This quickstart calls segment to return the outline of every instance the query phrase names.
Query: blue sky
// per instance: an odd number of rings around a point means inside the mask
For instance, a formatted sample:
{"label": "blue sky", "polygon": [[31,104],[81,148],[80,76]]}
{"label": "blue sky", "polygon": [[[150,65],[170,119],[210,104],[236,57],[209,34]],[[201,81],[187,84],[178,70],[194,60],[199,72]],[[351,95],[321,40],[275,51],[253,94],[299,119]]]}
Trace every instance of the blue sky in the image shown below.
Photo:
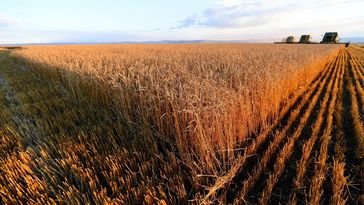
{"label": "blue sky", "polygon": [[312,34],[318,40],[325,31],[337,31],[344,37],[353,37],[364,36],[364,0],[290,0],[286,1],[274,0],[187,0],[181,1],[159,0],[72,0],[0,0],[0,43],[47,43],[70,42],[101,42],[134,41],[183,40],[205,39],[216,40],[253,40],[262,42],[280,39],[288,35]]}

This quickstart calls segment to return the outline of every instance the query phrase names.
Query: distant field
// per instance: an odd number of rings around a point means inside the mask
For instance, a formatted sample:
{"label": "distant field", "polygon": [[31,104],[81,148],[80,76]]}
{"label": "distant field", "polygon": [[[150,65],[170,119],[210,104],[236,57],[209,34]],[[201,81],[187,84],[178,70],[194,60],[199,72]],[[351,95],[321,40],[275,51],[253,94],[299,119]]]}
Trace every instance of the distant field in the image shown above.
{"label": "distant field", "polygon": [[361,200],[364,141],[363,130],[364,108],[364,50],[357,46],[352,46],[348,49],[338,45],[203,44],[190,45],[105,45],[29,46],[18,50],[0,51],[0,138],[1,142],[0,165],[0,202],[6,204],[29,201],[36,203],[73,203],[158,204],[241,203],[250,202],[254,204],[303,203],[315,204],[326,203],[343,204]]}

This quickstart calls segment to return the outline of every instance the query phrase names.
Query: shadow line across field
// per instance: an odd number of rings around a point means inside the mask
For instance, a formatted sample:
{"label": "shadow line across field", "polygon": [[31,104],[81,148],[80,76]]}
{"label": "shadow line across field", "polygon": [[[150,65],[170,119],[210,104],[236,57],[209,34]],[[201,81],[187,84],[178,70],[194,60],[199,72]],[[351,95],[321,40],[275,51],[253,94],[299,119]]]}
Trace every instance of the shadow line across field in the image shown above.
{"label": "shadow line across field", "polygon": [[[352,96],[358,97],[357,106],[362,107],[358,86],[363,82],[363,61],[357,60],[356,79],[346,49],[342,49],[337,57],[311,82],[306,90],[292,97],[290,102],[282,106],[282,115],[265,132],[251,136],[254,140],[243,142],[235,152],[236,157],[251,152],[242,162],[232,176],[227,176],[228,183],[217,187],[215,191],[205,190],[199,185],[212,183],[207,179],[198,185],[189,167],[183,163],[183,155],[177,150],[172,124],[157,124],[154,113],[150,112],[148,101],[142,95],[144,91],[132,85],[110,85],[95,77],[69,71],[68,69],[11,57],[7,51],[0,51],[0,109],[1,113],[0,138],[2,143],[0,157],[0,203],[9,203],[31,199],[35,202],[61,202],[87,201],[93,204],[108,202],[121,203],[182,204],[204,202],[216,202],[225,197],[227,203],[248,203],[273,204],[296,201],[299,205],[316,200],[327,203],[335,200],[331,197],[335,185],[330,177],[334,176],[334,162],[339,161],[345,165],[344,177],[350,182],[338,198],[351,203],[359,202],[362,192],[363,162],[352,147],[358,147],[358,140],[354,125]],[[163,113],[172,113],[174,108],[167,99],[159,99],[159,110]],[[341,160],[336,143],[346,143],[343,147],[345,157]],[[180,117],[166,115],[164,120],[176,123]],[[172,126],[165,132],[158,128],[168,125]],[[312,183],[313,179],[320,183],[317,189]],[[359,110],[359,124],[363,114],[363,110]],[[306,158],[301,157],[306,150],[310,150]],[[326,173],[324,179],[315,179],[322,174]],[[301,163],[305,170],[300,173]],[[192,201],[197,198],[204,201]],[[347,88],[353,86],[353,91]]]}
{"label": "shadow line across field", "polygon": [[[60,201],[67,203],[76,200],[87,201],[93,204],[98,204],[106,200],[112,200],[118,197],[121,203],[133,203],[145,201],[153,203],[155,195],[169,204],[182,204],[186,202],[189,194],[186,190],[192,190],[191,181],[188,170],[180,163],[175,154],[168,144],[161,140],[147,141],[139,127],[147,125],[137,125],[116,111],[112,99],[104,100],[99,102],[82,95],[79,91],[75,92],[65,79],[71,79],[75,82],[79,79],[83,79],[79,87],[88,91],[92,88],[100,86],[96,79],[86,79],[78,74],[69,73],[63,78],[57,78],[51,74],[37,70],[32,70],[28,64],[8,56],[8,53],[2,53],[2,58],[0,64],[0,75],[6,85],[2,86],[0,102],[2,114],[0,130],[0,136],[2,141],[1,168],[3,172],[0,178],[1,202],[8,203],[30,199],[37,201]],[[103,96],[102,92],[93,90],[98,97]],[[48,68],[52,71],[59,71],[63,68]],[[139,110],[132,114],[137,118]],[[34,177],[30,181],[26,179],[30,176]],[[159,151],[153,150],[163,146]]]}

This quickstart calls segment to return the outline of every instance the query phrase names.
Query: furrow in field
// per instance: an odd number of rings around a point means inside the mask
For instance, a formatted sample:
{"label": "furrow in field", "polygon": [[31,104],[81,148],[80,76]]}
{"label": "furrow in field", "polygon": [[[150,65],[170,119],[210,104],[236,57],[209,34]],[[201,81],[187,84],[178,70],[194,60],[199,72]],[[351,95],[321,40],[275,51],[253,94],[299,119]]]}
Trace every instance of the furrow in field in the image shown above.
{"label": "furrow in field", "polygon": [[358,63],[359,66],[360,64],[359,71],[360,75],[363,76],[364,76],[364,52],[362,48],[359,48],[356,47],[348,49],[353,52],[355,52],[355,57]]}
{"label": "furrow in field", "polygon": [[286,125],[280,129],[275,131],[276,134],[271,138],[272,140],[269,144],[267,148],[262,156],[260,161],[254,167],[242,184],[242,188],[238,196],[236,197],[235,202],[237,203],[245,201],[248,198],[249,194],[257,184],[257,186],[261,183],[258,183],[264,171],[267,170],[267,166],[276,155],[278,149],[284,140],[289,134],[292,128],[297,124],[305,124],[311,113],[311,112],[320,96],[323,94],[323,90],[327,85],[329,78],[333,72],[332,65],[333,67],[333,61],[328,67],[329,72],[325,74],[323,78],[317,88],[312,88],[303,98],[299,105],[293,110],[291,112]]}
{"label": "furrow in field", "polygon": [[364,119],[362,119],[360,107],[362,107],[361,101],[363,96],[362,97],[363,92],[359,88],[357,83],[358,81],[357,76],[355,70],[356,70],[350,62],[350,59],[348,59],[348,64],[346,76],[347,86],[348,84],[347,88],[349,91],[351,103],[351,115],[353,120],[354,132],[358,142],[358,156],[364,156],[364,136],[363,121]]}
{"label": "furrow in field", "polygon": [[[331,140],[332,130],[332,114],[331,112],[327,118],[327,124],[320,140],[321,146],[320,144],[319,152],[318,156],[313,159],[315,163],[314,168],[314,173],[312,178],[310,182],[309,190],[307,190],[306,195],[308,198],[308,203],[311,204],[320,204],[320,203],[323,199],[323,194],[324,192],[323,185],[325,181],[327,175],[328,169],[329,145]],[[346,61],[340,61],[337,63],[337,67],[339,67]],[[335,101],[336,99],[336,94],[335,96]],[[344,55],[345,57],[345,53],[344,51]]]}
{"label": "furrow in field", "polygon": [[[269,202],[273,204],[280,203],[288,200],[280,197],[280,193],[285,192],[283,189],[290,190],[290,187],[292,179],[286,175],[283,177],[281,177],[284,171],[292,176],[292,172],[291,167],[288,167],[285,165],[292,166],[291,162],[295,162],[294,156],[299,155],[300,145],[299,141],[302,141],[307,135],[315,139],[319,133],[321,129],[324,119],[324,114],[328,112],[326,108],[330,105],[328,104],[333,105],[335,100],[335,94],[333,91],[336,78],[338,72],[338,68],[336,65],[333,69],[335,70],[331,77],[326,89],[325,89],[323,98],[320,102],[316,103],[315,109],[308,115],[310,116],[306,122],[298,126],[289,141],[285,145],[281,151],[275,164],[272,172],[267,179],[265,183],[265,188],[262,193],[259,202],[261,204],[265,204]],[[303,129],[311,127],[311,133],[306,134]],[[273,191],[276,191],[275,195],[271,196]],[[277,188],[276,185],[279,181],[280,184]],[[283,195],[287,195],[290,193],[283,193]],[[316,111],[318,108],[318,112]]]}
{"label": "furrow in field", "polygon": [[327,180],[326,193],[330,193],[331,195],[330,197],[326,197],[325,203],[329,203],[333,204],[342,205],[346,204],[348,197],[347,188],[346,190],[348,178],[345,174],[346,165],[345,162],[346,143],[344,137],[342,117],[342,107],[340,103],[342,99],[343,81],[345,70],[345,65],[343,62],[340,68],[340,74],[338,78],[339,82],[338,84],[337,103],[335,103],[333,115],[333,124],[337,126],[333,126],[333,141],[330,146],[331,153],[332,159],[330,167],[331,167],[331,178]]}
{"label": "furrow in field", "polygon": [[352,83],[358,94],[357,96],[358,98],[359,108],[361,108],[360,113],[361,111],[362,120],[364,117],[364,86],[364,77],[360,75],[360,74],[359,70],[360,66],[357,61],[354,53],[349,53],[350,58],[349,59],[349,64],[351,68],[350,71],[352,77],[351,79]]}
{"label": "furrow in field", "polygon": [[[323,141],[324,132],[322,131],[319,136],[321,140],[318,140],[316,144],[314,146],[316,147],[313,149],[317,151],[313,152],[309,160],[306,173],[306,177],[304,178],[303,187],[304,185],[304,190],[297,195],[298,201],[308,201],[308,197],[309,189],[315,174],[315,169],[317,165],[317,158],[319,157],[320,153],[321,146]],[[346,54],[343,49],[338,64],[340,68],[341,72],[345,72],[345,56]],[[328,154],[333,154],[333,149],[332,144],[329,144],[328,149]],[[337,95],[338,103],[340,100],[340,92],[339,91]],[[334,132],[336,127],[336,123],[335,126],[332,126],[332,133],[335,134]],[[334,116],[336,116],[338,112],[334,111]],[[330,159],[330,157],[326,163],[331,163]],[[343,80],[341,79],[340,83],[343,83]],[[327,188],[326,184],[324,184],[324,187]],[[343,73],[340,74],[343,76]],[[340,75],[338,76],[340,79]]]}
{"label": "furrow in field", "polygon": [[362,54],[359,51],[358,53],[358,49],[353,48],[349,48],[351,49],[348,49],[348,53],[349,53],[351,63],[353,63],[357,69],[358,73],[358,74],[360,77],[364,75],[361,70],[364,64],[364,62],[362,60],[360,55],[363,55],[364,55],[364,53]]}
{"label": "furrow in field", "polygon": [[[306,134],[311,137],[306,141],[301,148],[299,153],[300,159],[298,160],[291,159],[288,163],[295,163],[291,167],[295,167],[295,170],[291,170],[291,173],[286,174],[288,179],[290,175],[295,178],[291,181],[285,183],[292,183],[292,189],[288,189],[282,185],[281,190],[285,190],[287,192],[291,191],[289,195],[289,204],[297,204],[297,193],[302,197],[305,188],[304,181],[308,167],[314,148],[317,147],[318,142],[317,140],[325,131],[322,130],[325,124],[326,128],[332,125],[332,117],[338,91],[339,83],[339,76],[343,74],[340,66],[339,66],[342,60],[342,51],[337,60],[336,68],[337,70],[335,76],[333,76],[334,83],[330,95],[331,99],[329,104],[323,104],[320,108],[318,115],[318,119],[312,127],[311,132]],[[327,101],[327,98],[323,101]],[[325,97],[328,98],[327,94]],[[327,110],[325,113],[325,108]],[[295,176],[292,174],[295,173]],[[328,106],[328,108],[324,107]]]}
{"label": "furrow in field", "polygon": [[[362,153],[363,147],[361,143],[363,138],[359,136],[364,134],[361,130],[363,125],[360,117],[356,93],[355,90],[352,79],[353,77],[351,71],[352,68],[350,62],[349,64],[350,59],[346,59],[345,64],[345,72],[343,82],[342,91],[339,97],[340,100],[338,113],[339,122],[339,126],[342,127],[341,129],[345,148],[343,150],[345,157],[345,170],[344,174],[348,177],[347,184],[348,182],[347,190],[348,188],[348,203],[357,203],[360,197],[360,193],[363,189],[360,184],[363,184],[363,162],[362,164],[363,157]],[[364,53],[360,53],[361,56]],[[339,132],[340,136],[342,134]]]}
{"label": "furrow in field", "polygon": [[[241,157],[238,158],[228,173],[221,177],[216,180],[215,184],[208,189],[209,191],[202,201],[202,203],[206,202],[211,197],[220,189],[226,186],[229,186],[230,182],[235,181],[238,174],[244,167],[252,161],[256,161],[251,157],[266,143],[266,139],[269,138],[272,132],[279,127],[282,126],[282,121],[287,120],[292,123],[298,115],[296,115],[288,120],[288,118],[293,110],[300,110],[305,105],[305,101],[311,96],[313,92],[317,90],[321,84],[323,79],[330,73],[330,69],[325,69],[316,77],[310,85],[309,84],[310,89],[302,89],[298,90],[295,94],[287,103],[282,109],[277,119],[266,130],[259,134],[251,144],[247,145]],[[334,62],[329,62],[328,67],[333,63]],[[291,126],[290,123],[287,127]]]}
{"label": "furrow in field", "polygon": [[[343,127],[341,121],[341,116],[338,117],[342,108],[340,104],[342,98],[341,93],[342,93],[344,76],[345,70],[346,55],[343,54],[342,59],[340,66],[340,74],[338,77],[339,82],[337,96],[337,101],[333,109],[334,109],[332,120],[332,132],[331,136],[332,136],[329,146],[328,151],[329,156],[327,161],[328,167],[328,175],[333,177],[326,177],[323,185],[324,193],[324,197],[322,203],[329,203],[333,200],[332,195],[335,191],[337,194],[339,189],[333,189],[337,188],[333,182],[334,170],[335,172],[337,180],[340,173],[340,168],[345,166],[345,157],[344,153],[346,149],[344,136],[342,128]],[[342,197],[346,197],[346,192],[343,191],[341,194]],[[343,174],[341,179],[347,179],[347,176]],[[337,199],[336,201],[343,201],[344,198],[341,200]],[[345,49],[346,54],[347,54],[348,49]],[[338,188],[340,185],[338,183]]]}

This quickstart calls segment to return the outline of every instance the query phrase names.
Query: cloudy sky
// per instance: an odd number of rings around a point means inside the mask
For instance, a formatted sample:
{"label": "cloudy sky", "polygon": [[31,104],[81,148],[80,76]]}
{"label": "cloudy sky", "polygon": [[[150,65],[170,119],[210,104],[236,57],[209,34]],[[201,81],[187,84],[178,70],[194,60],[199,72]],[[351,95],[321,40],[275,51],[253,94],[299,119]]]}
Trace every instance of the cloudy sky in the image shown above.
{"label": "cloudy sky", "polygon": [[184,40],[204,39],[209,40],[253,40],[259,42],[278,40],[288,35],[312,34],[317,41],[325,31],[338,31],[342,37],[364,37],[364,0],[267,0],[185,0],[181,1],[161,0],[34,0],[0,0],[0,44],[19,43],[48,43],[71,42],[102,42],[135,41]]}

